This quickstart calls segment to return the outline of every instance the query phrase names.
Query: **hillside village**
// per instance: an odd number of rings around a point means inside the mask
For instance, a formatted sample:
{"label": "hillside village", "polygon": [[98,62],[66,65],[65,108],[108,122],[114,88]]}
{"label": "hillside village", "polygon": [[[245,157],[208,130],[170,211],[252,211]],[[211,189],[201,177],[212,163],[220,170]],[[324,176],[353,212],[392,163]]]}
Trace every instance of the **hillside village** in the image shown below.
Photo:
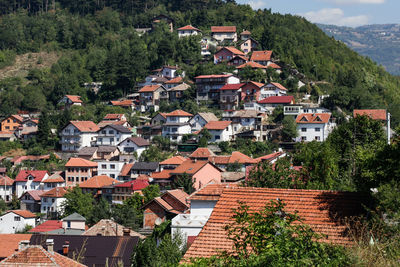
{"label": "hillside village", "polygon": [[[356,192],[344,192],[324,190],[308,190],[300,185],[286,188],[259,188],[250,182],[263,169],[279,172],[280,162],[286,162],[287,180],[304,179],[308,167],[303,165],[303,161],[294,159],[297,147],[309,143],[324,143],[339,124],[361,118],[377,124],[386,143],[390,143],[394,133],[390,126],[390,113],[384,109],[355,109],[350,117],[339,110],[330,110],[323,104],[328,95],[312,93],[315,82],[298,71],[283,64],[273,50],[261,50],[259,42],[249,30],[223,25],[212,26],[207,35],[193,25],[175,25],[174,20],[164,14],[154,18],[153,25],[162,24],[180,38],[198,38],[201,46],[200,57],[225,71],[211,74],[205,73],[191,78],[181,65],[163,64],[139,81],[133,91],[120,98],[109,98],[101,104],[119,113],[105,113],[102,119],[69,120],[59,129],[47,129],[50,138],[58,141],[47,153],[19,154],[17,149],[11,149],[0,155],[0,198],[8,207],[0,217],[0,240],[9,244],[6,248],[0,246],[0,265],[14,262],[27,263],[23,253],[34,253],[43,258],[52,258],[62,266],[105,266],[106,261],[112,266],[131,266],[131,256],[142,241],[154,234],[154,230],[168,222],[168,230],[172,237],[180,236],[188,249],[182,258],[182,262],[189,262],[191,258],[209,257],[232,247],[232,240],[221,230],[233,215],[232,209],[239,207],[238,201],[246,201],[252,210],[261,210],[267,201],[285,201],[287,210],[296,211],[315,232],[324,235],[323,242],[348,246],[354,242],[350,235],[345,235],[346,224],[329,216],[330,209],[340,210],[343,218],[363,214],[363,203],[365,196]],[[0,141],[9,144],[29,144],[43,135],[45,115],[21,110],[1,119]],[[79,95],[66,94],[59,99],[55,114],[81,112],[87,99]],[[84,84],[95,96],[102,88],[102,81],[88,82]],[[84,211],[84,204],[75,203],[81,196],[95,211],[79,214],[78,210]],[[82,260],[78,261],[74,254],[83,246],[87,247]],[[153,28],[135,28],[143,39]],[[244,152],[252,145],[256,147],[249,153]],[[189,102],[194,103],[197,108],[190,108]],[[136,209],[128,214],[128,206]],[[115,213],[111,216],[105,207]],[[331,206],[321,205],[329,202]]]}

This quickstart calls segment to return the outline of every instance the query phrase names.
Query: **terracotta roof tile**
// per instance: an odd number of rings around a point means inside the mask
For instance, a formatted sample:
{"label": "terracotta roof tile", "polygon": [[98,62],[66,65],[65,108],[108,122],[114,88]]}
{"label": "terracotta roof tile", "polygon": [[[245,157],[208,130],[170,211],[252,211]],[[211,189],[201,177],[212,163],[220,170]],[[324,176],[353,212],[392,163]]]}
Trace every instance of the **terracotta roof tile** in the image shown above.
{"label": "terracotta roof tile", "polygon": [[188,157],[193,158],[207,158],[215,155],[210,149],[201,147],[199,148],[198,148]]}
{"label": "terracotta roof tile", "polygon": [[110,185],[119,183],[119,181],[110,177],[106,175],[101,175],[99,176],[95,176],[79,184],[79,187],[82,188],[101,188],[104,186],[108,186]]}
{"label": "terracotta roof tile", "polygon": [[191,25],[187,25],[183,27],[177,29],[178,31],[181,30],[181,31],[184,30],[189,30],[200,31],[200,30],[196,28]]}
{"label": "terracotta roof tile", "polygon": [[178,155],[179,156],[175,156],[171,158],[165,160],[159,163],[161,165],[179,165],[183,162],[186,161],[186,158]]}
{"label": "terracotta roof tile", "polygon": [[165,82],[165,84],[178,84],[183,83],[183,78],[179,76],[180,77],[177,77]]}
{"label": "terracotta roof tile", "polygon": [[262,69],[267,69],[267,66],[265,66],[253,61],[248,61],[250,62],[247,62],[235,68],[237,69],[241,69],[247,67]]}
{"label": "terracotta roof tile", "polygon": [[387,111],[383,109],[361,109],[359,110],[354,110],[353,113],[353,117],[355,117],[359,115],[366,115],[375,120],[387,120]]}
{"label": "terracotta roof tile", "polygon": [[106,236],[124,236],[124,229],[129,229],[130,233],[129,231],[130,236],[137,236],[142,239],[146,237],[134,231],[119,224],[112,220],[108,219],[102,219],[97,223],[83,233],[82,235],[89,236],[99,236],[97,235]]}
{"label": "terracotta roof tile", "polygon": [[70,158],[68,162],[66,163],[65,167],[97,167],[98,165],[98,163],[97,162],[93,162],[85,159],[79,158]]}
{"label": "terracotta roof tile", "polygon": [[107,120],[119,120],[123,118],[124,114],[106,114],[106,116],[102,119]]}
{"label": "terracotta roof tile", "polygon": [[165,193],[172,195],[172,196],[183,204],[187,206],[189,205],[186,203],[186,199],[190,196],[187,193],[182,190],[178,189],[173,189],[175,190],[169,190]]}
{"label": "terracotta roof tile", "polygon": [[211,32],[214,33],[219,33],[232,32],[236,32],[236,26],[211,26]]}
{"label": "terracotta roof tile", "polygon": [[37,170],[31,170],[33,171],[25,170],[21,170],[16,177],[15,181],[17,182],[22,181],[27,181],[28,176],[33,176],[34,178],[33,182],[34,181],[37,182],[41,182],[44,177],[48,174],[47,171]]}
{"label": "terracotta roof tile", "polygon": [[324,123],[328,123],[331,117],[331,114],[329,113],[301,113],[303,114],[299,114],[296,119],[296,123],[303,124],[316,123],[314,124]]}
{"label": "terracotta roof tile", "polygon": [[243,35],[249,35],[252,33],[250,31],[246,30],[245,30],[240,34]]}
{"label": "terracotta roof tile", "polygon": [[20,241],[27,240],[29,241],[32,235],[30,234],[0,234],[1,245],[0,246],[0,258],[6,258],[12,255],[18,249]]}
{"label": "terracotta roof tile", "polygon": [[79,131],[84,132],[96,132],[100,129],[94,122],[90,121],[70,121],[70,123],[76,127]]}
{"label": "terracotta roof tile", "polygon": [[254,159],[238,151],[233,151],[229,159],[229,163],[235,163],[235,162],[243,164],[254,164],[258,162]]}
{"label": "terracotta roof tile", "polygon": [[279,89],[287,91],[287,87],[286,89],[282,84],[276,82],[272,82],[269,84],[271,84]]}
{"label": "terracotta roof tile", "polygon": [[232,221],[232,216],[235,209],[239,206],[238,201],[241,201],[249,205],[252,212],[262,210],[267,202],[278,198],[286,204],[285,211],[292,213],[297,211],[299,216],[304,220],[304,223],[310,225],[313,230],[317,232],[329,236],[322,242],[331,242],[335,244],[346,245],[352,244],[351,238],[345,234],[347,229],[338,219],[347,216],[359,215],[362,211],[361,196],[355,193],[312,190],[279,189],[263,188],[251,188],[238,187],[234,188],[226,188],[219,199],[209,219],[192,245],[185,254],[184,259],[188,260],[192,257],[209,257],[218,253],[218,251],[232,251],[232,241],[228,239],[224,226]]}
{"label": "terracotta roof tile", "polygon": [[124,183],[115,185],[115,187],[122,187],[130,188],[133,190],[131,191],[136,191],[141,190],[149,186],[149,182],[145,180],[137,179],[135,180],[129,181]]}
{"label": "terracotta roof tile", "polygon": [[256,158],[257,163],[258,162],[265,161],[270,161],[277,158],[283,154],[285,153],[281,151],[277,151],[279,152],[276,152],[263,156]]}
{"label": "terracotta roof tile", "polygon": [[192,117],[194,116],[190,113],[186,112],[182,110],[177,110],[173,111],[169,113],[166,114],[167,117],[171,116],[184,117]]}
{"label": "terracotta roof tile", "polygon": [[197,191],[190,195],[187,199],[190,200],[211,201],[217,201],[220,197],[224,189],[224,188],[228,186],[228,184],[223,184],[209,183]]}
{"label": "terracotta roof tile", "polygon": [[194,78],[197,79],[202,79],[217,78],[227,78],[233,76],[233,74],[213,74],[211,75],[201,75]]}
{"label": "terracotta roof tile", "polygon": [[22,217],[27,218],[35,218],[36,216],[37,215],[27,210],[10,210],[6,212],[8,213],[12,212]]}
{"label": "terracotta roof tile", "polygon": [[26,194],[30,195],[35,201],[40,201],[40,196],[47,191],[44,190],[29,190],[22,194],[23,195],[19,198],[22,199],[22,197]]}
{"label": "terracotta roof tile", "polygon": [[126,163],[122,168],[120,174],[120,176],[129,176],[130,171],[133,165],[133,163]]}
{"label": "terracotta roof tile", "polygon": [[263,104],[289,104],[293,102],[294,104],[294,97],[292,96],[271,96],[269,97],[268,97],[259,101],[258,102],[258,103]]}
{"label": "terracotta roof tile", "polygon": [[64,187],[56,187],[40,195],[40,197],[47,197],[60,198],[64,197],[65,194],[68,193],[67,189]]}
{"label": "terracotta roof tile", "polygon": [[267,68],[280,69],[282,68],[277,64],[273,62],[269,64],[268,63]]}
{"label": "terracotta roof tile", "polygon": [[209,130],[223,130],[228,127],[231,123],[231,121],[210,121],[203,127]]}
{"label": "terracotta roof tile", "polygon": [[180,165],[171,172],[172,175],[178,175],[186,173],[190,175],[197,173],[200,169],[202,169],[205,165],[209,163],[208,161],[199,161],[201,160],[195,161],[194,161],[190,159],[188,160],[187,160]]}
{"label": "terracotta roof tile", "polygon": [[153,172],[151,175],[152,178],[156,180],[158,179],[162,180],[166,180],[170,178],[171,176],[171,172],[173,172],[173,170],[168,169],[164,169],[160,172]]}
{"label": "terracotta roof tile", "polygon": [[60,220],[48,220],[37,226],[29,231],[30,232],[39,233],[43,233],[59,229],[63,228],[62,227],[62,221]]}
{"label": "terracotta roof tile", "polygon": [[75,95],[66,95],[66,96],[71,102],[76,103],[83,103],[82,99],[81,101],[81,96]]}
{"label": "terracotta roof tile", "polygon": [[245,83],[240,83],[238,84],[227,84],[220,88],[220,90],[238,90],[242,88]]}
{"label": "terracotta roof tile", "polygon": [[133,100],[122,100],[120,101],[110,101],[113,106],[116,106],[129,107],[133,106]]}
{"label": "terracotta roof tile", "polygon": [[251,60],[254,61],[269,61],[271,60],[272,52],[267,50],[265,51],[255,51],[252,53]]}
{"label": "terracotta roof tile", "polygon": [[14,184],[14,180],[10,178],[7,176],[0,176],[0,186],[10,186]]}
{"label": "terracotta roof tile", "polygon": [[161,87],[162,86],[158,84],[156,85],[147,85],[143,87],[138,91],[139,93],[146,92],[153,92],[157,90],[157,89]]}
{"label": "terracotta roof tile", "polygon": [[244,56],[245,55],[244,52],[243,52],[232,46],[227,46],[229,47],[222,47],[217,53],[222,50],[225,49],[229,51],[235,55],[240,55]]}

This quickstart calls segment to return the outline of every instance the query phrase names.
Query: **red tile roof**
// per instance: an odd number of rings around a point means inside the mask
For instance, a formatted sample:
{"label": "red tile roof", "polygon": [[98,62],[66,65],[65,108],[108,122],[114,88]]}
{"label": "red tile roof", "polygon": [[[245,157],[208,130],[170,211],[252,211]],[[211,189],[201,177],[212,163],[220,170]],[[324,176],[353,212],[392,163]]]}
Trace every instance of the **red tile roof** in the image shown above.
{"label": "red tile roof", "polygon": [[68,162],[66,163],[65,167],[97,167],[98,165],[98,163],[97,162],[93,162],[85,159],[79,158],[70,158]]}
{"label": "red tile roof", "polygon": [[81,97],[82,96],[74,95],[66,95],[66,96],[71,102],[76,103],[82,103],[84,102],[80,99]]}
{"label": "red tile roof", "polygon": [[168,169],[164,169],[160,172],[153,172],[151,175],[152,178],[157,180],[158,179],[162,180],[166,180],[170,178],[171,176],[171,172],[175,171],[174,170]]}
{"label": "red tile roof", "polygon": [[299,114],[296,119],[296,123],[304,124],[313,123],[317,124],[322,123],[328,123],[331,116],[331,114],[329,113],[302,113],[304,114]]}
{"label": "red tile roof", "polygon": [[125,115],[123,114],[106,114],[106,117],[105,115],[104,120],[119,120]]}
{"label": "red tile roof", "polygon": [[272,52],[267,50],[265,51],[255,51],[253,52],[251,57],[251,61],[269,61],[271,60]]}
{"label": "red tile roof", "polygon": [[259,88],[263,87],[265,84],[263,83],[252,81],[250,81],[245,84],[252,84],[258,87]]}
{"label": "red tile roof", "polygon": [[96,132],[101,129],[93,122],[91,121],[70,121],[70,123],[76,127],[79,131],[84,132]]}
{"label": "red tile roof", "polygon": [[239,55],[243,56],[245,55],[244,52],[243,52],[232,46],[227,46],[229,47],[222,47],[217,53],[222,50],[225,49],[229,51],[235,55]]}
{"label": "red tile roof", "polygon": [[293,96],[271,96],[269,97],[268,97],[259,101],[258,102],[258,103],[263,104],[289,104],[293,102],[293,104],[295,100]]}
{"label": "red tile roof", "polygon": [[217,78],[227,78],[233,76],[232,74],[213,74],[211,75],[201,75],[194,78],[197,79],[202,79]]}
{"label": "red tile roof", "polygon": [[359,110],[354,110],[353,113],[353,117],[355,117],[359,115],[365,115],[375,120],[387,120],[387,111],[383,109],[361,109]]}
{"label": "red tile roof", "polygon": [[277,151],[279,152],[276,152],[263,156],[256,158],[257,162],[266,161],[270,161],[277,158],[283,154],[285,153],[281,151]]}
{"label": "red tile roof", "polygon": [[231,123],[231,121],[210,121],[203,127],[209,130],[223,130],[228,127]]}
{"label": "red tile roof", "polygon": [[3,120],[1,121],[7,120],[5,119],[11,118],[15,119],[19,122],[22,122],[23,120],[23,118],[19,115],[10,115],[10,116],[6,118]]}
{"label": "red tile roof", "polygon": [[273,63],[271,63],[267,66],[268,68],[281,69],[281,68],[278,64],[271,62]]}
{"label": "red tile roof", "polygon": [[179,165],[183,162],[186,161],[186,158],[178,155],[179,156],[175,156],[171,158],[165,160],[159,163],[161,165]]}
{"label": "red tile roof", "polygon": [[60,220],[48,220],[37,226],[29,231],[29,232],[42,233],[43,233],[59,229],[63,228],[62,227],[62,221]]}
{"label": "red tile roof", "polygon": [[20,201],[24,195],[27,194],[31,196],[35,201],[40,201],[40,196],[46,192],[45,190],[31,190],[27,191],[23,194],[22,195],[20,198]]}
{"label": "red tile roof", "polygon": [[167,193],[168,194],[172,195],[173,197],[183,204],[188,207],[188,203],[187,205],[186,200],[189,196],[187,193],[182,190],[178,189],[173,189],[175,190],[168,190]]}
{"label": "red tile roof", "polygon": [[208,164],[208,161],[203,161],[197,160],[199,161],[194,161],[189,159],[184,162],[172,171],[171,174],[175,174],[178,175],[186,173],[190,175],[192,175],[196,173],[201,169],[207,164]]}
{"label": "red tile roof", "polygon": [[47,175],[48,175],[47,171],[37,170],[29,171],[31,170],[21,170],[16,177],[15,181],[18,182],[23,181],[21,182],[27,181],[27,177],[29,176],[33,176],[34,177],[33,181],[36,182],[41,182],[43,178]]}
{"label": "red tile roof", "polygon": [[27,218],[36,218],[36,214],[33,213],[27,210],[10,210],[6,212],[8,213],[12,212],[22,217]]}
{"label": "red tile roof", "polygon": [[157,89],[161,87],[162,86],[158,84],[156,85],[147,85],[143,87],[139,90],[139,93],[146,92],[153,92],[157,90]]}
{"label": "red tile roof", "polygon": [[0,176],[0,186],[10,186],[14,184],[14,180],[7,176]]}
{"label": "red tile roof", "polygon": [[211,26],[211,32],[214,33],[219,33],[232,32],[236,32],[236,26]]}
{"label": "red tile roof", "polygon": [[245,30],[240,34],[243,35],[249,35],[252,33],[250,31],[246,30]]}
{"label": "red tile roof", "polygon": [[191,200],[210,201],[217,201],[220,197],[225,187],[230,186],[227,184],[223,184],[209,183],[195,192],[191,194],[188,198],[188,200],[193,201]]}
{"label": "red tile roof", "polygon": [[128,176],[133,165],[133,163],[128,163],[124,165],[121,170],[120,175],[123,176]]}
{"label": "red tile roof", "polygon": [[200,31],[202,31],[196,28],[191,25],[186,25],[186,26],[176,29],[179,30],[183,30],[181,31],[185,30],[189,30]]}
{"label": "red tile roof", "polygon": [[164,83],[167,84],[179,84],[183,82],[183,78],[179,76],[179,77],[174,78]]}
{"label": "red tile roof", "polygon": [[254,159],[238,151],[233,151],[231,155],[228,163],[235,163],[235,162],[243,164],[254,164],[258,162]]}
{"label": "red tile roof", "polygon": [[287,90],[287,88],[285,88],[282,84],[274,82],[269,83],[271,84],[279,89],[283,90]]}
{"label": "red tile roof", "polygon": [[199,147],[201,148],[198,148],[188,157],[193,158],[207,158],[215,155],[212,151],[207,148]]}
{"label": "red tile roof", "polygon": [[101,188],[104,186],[108,186],[110,185],[119,183],[119,181],[110,177],[106,175],[101,175],[99,176],[95,176],[79,184],[79,187],[82,188]]}
{"label": "red tile roof", "polygon": [[122,187],[127,188],[131,188],[132,191],[136,191],[141,190],[149,186],[149,182],[145,180],[142,180],[138,179],[140,180],[134,180],[130,181],[120,184],[115,185],[115,187],[121,188]]}
{"label": "red tile roof", "polygon": [[171,116],[180,117],[192,117],[194,116],[190,113],[186,112],[182,110],[176,110],[166,114],[167,117],[173,117]]}
{"label": "red tile roof", "polygon": [[111,103],[114,107],[115,106],[129,107],[133,106],[133,100],[123,100],[121,101],[111,101]]}
{"label": "red tile roof", "polygon": [[[232,222],[232,218],[234,211],[239,205],[239,200],[250,206],[250,211],[253,212],[262,210],[267,202],[278,198],[286,204],[285,210],[293,214],[296,210],[299,216],[304,220],[304,223],[310,225],[313,230],[317,232],[328,236],[323,242],[331,242],[335,244],[348,245],[352,244],[351,238],[345,235],[346,231],[346,226],[341,223],[338,219],[348,216],[358,215],[362,211],[361,196],[355,193],[345,192],[310,190],[280,189],[262,188],[251,188],[239,187],[235,188],[225,188],[209,219],[192,245],[185,254],[184,259],[188,260],[192,257],[209,257],[218,253],[218,251],[232,251],[233,242],[228,239],[227,233],[224,229],[224,226]],[[333,214],[337,213],[338,217]]]}
{"label": "red tile roof", "polygon": [[238,90],[243,87],[244,84],[245,86],[245,83],[240,83],[238,84],[227,84],[220,88],[220,90]]}
{"label": "red tile roof", "polygon": [[1,245],[0,246],[0,258],[6,258],[12,255],[17,250],[19,246],[19,242],[22,241],[28,240],[29,241],[32,235],[30,234],[0,234]]}
{"label": "red tile roof", "polygon": [[253,61],[248,61],[250,62],[247,62],[235,68],[237,69],[241,69],[247,67],[262,69],[267,69],[267,66],[265,66]]}
{"label": "red tile roof", "polygon": [[40,197],[45,197],[60,198],[64,197],[65,194],[68,193],[67,189],[63,187],[56,187],[40,195]]}

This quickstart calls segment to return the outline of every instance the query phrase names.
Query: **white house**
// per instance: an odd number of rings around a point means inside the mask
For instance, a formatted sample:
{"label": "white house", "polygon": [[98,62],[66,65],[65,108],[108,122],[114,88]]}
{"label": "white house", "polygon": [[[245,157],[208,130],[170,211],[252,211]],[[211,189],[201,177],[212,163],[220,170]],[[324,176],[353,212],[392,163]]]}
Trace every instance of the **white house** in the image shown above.
{"label": "white house", "polygon": [[59,214],[63,212],[62,206],[63,204],[66,200],[64,196],[67,192],[67,190],[63,187],[56,187],[44,193],[44,194],[40,195],[41,201],[41,213],[48,214]]}
{"label": "white house", "polygon": [[66,185],[65,180],[62,175],[62,171],[58,171],[51,175],[47,178],[43,180],[42,181],[44,186],[43,189],[47,191],[52,189],[56,187],[62,187]]}
{"label": "white house", "polygon": [[103,145],[112,146],[116,146],[122,141],[132,136],[132,131],[129,129],[121,125],[117,125],[111,124],[106,126],[105,126],[98,130],[97,135],[96,145],[99,146]]}
{"label": "white house", "polygon": [[167,66],[163,66],[161,71],[162,75],[162,77],[164,77],[168,79],[172,79],[177,77],[180,76],[184,77],[185,76],[185,72],[181,72],[183,73],[181,75],[177,75],[176,71],[180,68],[177,66],[171,66],[165,65]]}
{"label": "white house", "polygon": [[192,133],[191,132],[191,127],[189,123],[189,121],[193,116],[193,115],[189,113],[182,110],[176,110],[174,111],[166,114],[167,119],[165,124],[163,124],[162,129],[162,135],[163,137],[167,137],[172,141],[177,142],[181,142],[183,135]]}
{"label": "white house", "polygon": [[313,107],[301,105],[299,104],[300,105],[293,104],[295,105],[288,105],[284,106],[284,115],[291,115],[296,117],[301,114],[304,113],[328,113],[332,112],[328,109],[321,107]]}
{"label": "white house", "polygon": [[234,135],[231,121],[211,121],[204,126],[204,128],[208,130],[211,135],[211,139],[208,141],[212,143],[215,142],[230,141]]}
{"label": "white house", "polygon": [[260,100],[267,98],[271,96],[283,96],[287,94],[287,88],[286,88],[282,85],[279,83],[277,83],[271,82],[261,88],[259,101]]}
{"label": "white house", "polygon": [[47,179],[48,175],[47,171],[37,170],[30,171],[26,170],[21,170],[16,177],[14,181],[15,189],[15,193],[18,199],[21,195],[27,191],[32,190],[39,190],[43,189],[43,180]]}
{"label": "white house", "polygon": [[135,153],[137,154],[137,158],[139,158],[142,153],[150,146],[149,142],[145,139],[141,137],[129,137],[118,144],[118,148],[120,149],[122,155],[123,154],[130,154]]}
{"label": "white house", "polygon": [[178,37],[180,38],[190,36],[201,34],[201,30],[200,30],[196,28],[191,25],[187,25],[183,27],[177,29],[178,33]]}
{"label": "white house", "polygon": [[118,177],[125,163],[126,162],[120,161],[97,161],[98,163],[98,176],[105,175],[115,179]]}
{"label": "white house", "polygon": [[60,105],[64,105],[68,108],[74,105],[78,106],[82,106],[83,101],[82,101],[80,96],[74,95],[66,95],[57,103]]}
{"label": "white house", "polygon": [[218,119],[215,115],[214,113],[208,112],[199,112],[190,119],[189,123],[193,132],[200,131],[208,122],[213,121],[218,121]]}
{"label": "white house", "polygon": [[233,122],[232,123],[233,131],[235,134],[242,131],[247,130],[251,130],[258,129],[261,125],[262,121],[266,119],[267,118],[266,114],[255,110],[239,110],[237,111],[232,111],[224,112],[222,118],[224,120]]}
{"label": "white house", "polygon": [[237,42],[237,37],[236,26],[212,26],[211,29],[211,36],[216,40],[221,43],[224,42]]}
{"label": "white house", "polygon": [[0,234],[14,234],[18,231],[23,231],[26,226],[28,225],[34,227],[35,227],[36,215],[33,213],[29,211],[25,210],[11,210],[0,216]]}
{"label": "white house", "polygon": [[2,199],[7,203],[11,201],[12,200],[13,188],[14,180],[10,178],[7,176],[0,176],[0,199]]}
{"label": "white house", "polygon": [[201,42],[200,40],[201,50],[201,55],[203,56],[207,56],[211,55],[211,51],[216,50],[218,43],[215,39],[209,36],[203,36]]}
{"label": "white house", "polygon": [[63,152],[75,152],[86,146],[89,147],[92,143],[96,141],[97,133],[100,128],[92,121],[71,121],[61,132],[60,134],[62,149]]}
{"label": "white house", "polygon": [[297,141],[308,142],[313,141],[317,141],[321,142],[325,141],[328,136],[337,125],[332,121],[330,113],[304,113],[299,115],[296,119],[297,126],[297,130],[299,134]]}

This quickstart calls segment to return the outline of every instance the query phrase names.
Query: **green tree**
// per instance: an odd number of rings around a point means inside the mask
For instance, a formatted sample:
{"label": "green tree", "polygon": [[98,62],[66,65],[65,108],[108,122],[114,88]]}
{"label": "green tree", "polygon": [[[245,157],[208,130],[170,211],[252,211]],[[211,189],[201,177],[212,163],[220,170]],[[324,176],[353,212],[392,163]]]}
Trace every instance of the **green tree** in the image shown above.
{"label": "green tree", "polygon": [[92,195],[88,193],[83,193],[81,189],[77,186],[73,187],[75,188],[69,189],[69,191],[63,196],[65,197],[65,201],[62,205],[64,212],[63,216],[67,216],[75,212],[81,215],[87,219],[91,218],[93,214],[93,207],[94,199]]}
{"label": "green tree", "polygon": [[97,223],[98,222],[103,219],[110,219],[111,217],[111,209],[109,204],[107,200],[103,197],[101,197],[98,202],[93,205],[92,215],[87,220],[88,223],[92,225]]}
{"label": "green tree", "polygon": [[160,189],[158,185],[157,184],[155,185],[150,185],[143,189],[142,192],[144,196],[144,200],[143,203],[147,203],[160,195]]}
{"label": "green tree", "polygon": [[50,131],[50,122],[49,117],[48,110],[43,110],[39,118],[38,130],[37,135],[37,139],[38,143],[42,145],[44,147],[46,147],[49,141],[51,132]]}
{"label": "green tree", "polygon": [[285,116],[282,122],[283,127],[282,132],[282,136],[283,140],[287,141],[291,141],[298,136],[297,127],[297,125],[293,117],[291,116]]}
{"label": "green tree", "polygon": [[7,206],[5,201],[1,198],[0,199],[0,214],[1,214],[5,211],[7,210]]}
{"label": "green tree", "polygon": [[191,194],[195,191],[194,184],[194,179],[193,177],[186,173],[183,174],[178,176],[173,182],[172,187],[175,189],[183,188],[183,189],[187,194]]}

